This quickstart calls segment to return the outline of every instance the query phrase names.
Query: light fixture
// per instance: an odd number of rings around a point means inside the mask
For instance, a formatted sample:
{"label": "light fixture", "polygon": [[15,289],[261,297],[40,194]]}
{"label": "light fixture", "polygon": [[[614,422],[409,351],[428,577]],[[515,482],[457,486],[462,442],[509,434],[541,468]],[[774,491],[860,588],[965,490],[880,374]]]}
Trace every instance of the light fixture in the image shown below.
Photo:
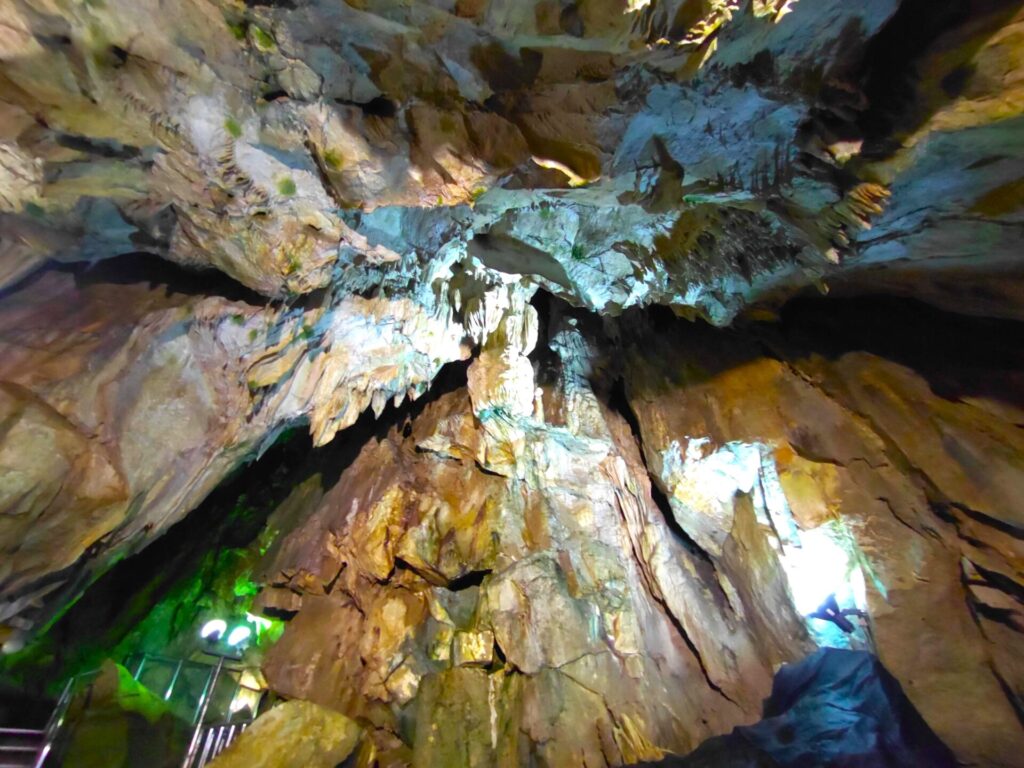
{"label": "light fixture", "polygon": [[237,647],[243,644],[249,639],[252,634],[252,630],[247,626],[241,625],[233,628],[228,636],[226,641],[228,646]]}
{"label": "light fixture", "polygon": [[246,617],[247,622],[254,625],[256,630],[257,636],[264,630],[271,628],[273,624],[273,622],[263,617],[247,612]]}
{"label": "light fixture", "polygon": [[227,630],[227,623],[221,619],[212,619],[204,624],[200,631],[201,638],[210,642],[217,642],[223,637]]}

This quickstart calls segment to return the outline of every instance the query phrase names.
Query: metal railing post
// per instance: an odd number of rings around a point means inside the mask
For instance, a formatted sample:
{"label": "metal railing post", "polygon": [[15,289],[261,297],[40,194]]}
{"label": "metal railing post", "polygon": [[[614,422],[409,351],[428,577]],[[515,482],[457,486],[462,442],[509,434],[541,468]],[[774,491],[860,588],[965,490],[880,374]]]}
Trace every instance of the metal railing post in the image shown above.
{"label": "metal railing post", "polygon": [[62,725],[73,695],[76,683],[81,676],[72,676],[65,685],[44,730],[44,740],[32,768],[42,768],[46,759],[53,749],[58,733]]}
{"label": "metal railing post", "polygon": [[169,700],[182,670],[184,662],[183,660],[179,660],[171,679],[166,689],[164,700]]}
{"label": "metal railing post", "polygon": [[210,702],[215,692],[216,685],[224,665],[224,656],[218,656],[218,660],[211,677],[209,685],[203,696],[202,703],[197,718],[191,741],[182,768],[190,768],[195,753],[198,748],[204,720]]}

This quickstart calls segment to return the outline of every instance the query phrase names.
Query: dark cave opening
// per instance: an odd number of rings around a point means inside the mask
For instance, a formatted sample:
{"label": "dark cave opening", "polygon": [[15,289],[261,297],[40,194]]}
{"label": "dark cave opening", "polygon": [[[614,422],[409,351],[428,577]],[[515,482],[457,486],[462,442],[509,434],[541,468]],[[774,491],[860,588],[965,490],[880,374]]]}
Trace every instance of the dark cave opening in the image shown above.
{"label": "dark cave opening", "polygon": [[[859,297],[799,297],[782,306],[778,327],[779,337],[791,348],[835,359],[850,351],[865,351],[904,365],[925,377],[936,394],[953,401],[968,397],[986,397],[1017,406],[1024,406],[1024,322],[1013,320],[954,313],[911,299],[880,295],[868,295]],[[772,326],[766,326],[762,338],[771,339],[774,335]]]}
{"label": "dark cave opening", "polygon": [[116,256],[93,263],[75,263],[59,266],[58,270],[72,275],[79,286],[110,284],[115,285],[145,284],[151,287],[164,286],[165,295],[177,294],[200,297],[216,295],[231,301],[241,302],[254,306],[266,306],[267,298],[246,287],[219,270],[199,270],[188,268],[151,253],[139,252]]}

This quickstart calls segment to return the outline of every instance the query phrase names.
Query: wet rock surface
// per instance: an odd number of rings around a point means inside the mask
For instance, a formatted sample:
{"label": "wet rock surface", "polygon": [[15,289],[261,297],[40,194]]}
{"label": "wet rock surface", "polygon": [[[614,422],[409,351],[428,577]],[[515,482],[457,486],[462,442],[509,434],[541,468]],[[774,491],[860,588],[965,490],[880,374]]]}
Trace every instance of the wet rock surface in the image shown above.
{"label": "wet rock surface", "polygon": [[[232,606],[287,622],[263,669],[276,692],[339,711],[364,727],[366,765],[619,765],[690,752],[706,739],[757,719],[778,668],[828,644],[874,651],[927,723],[965,765],[1015,766],[1023,753],[1024,669],[1018,655],[1024,599],[1021,278],[1023,13],[1021,2],[884,0],[716,0],[176,2],[0,0],[0,643],[15,681],[46,659],[48,677],[87,653],[61,652],[100,601],[119,622],[151,610],[180,632],[210,606]],[[116,563],[151,555],[210,509],[203,500],[294,429],[309,431],[309,471],[281,472],[287,494],[258,481],[260,515],[220,516],[210,530],[213,568],[173,556],[180,578]],[[851,633],[809,616],[830,593],[856,619]],[[155,634],[114,624],[109,647]],[[150,575],[143,585],[101,580],[120,573]],[[202,602],[195,590],[217,584],[224,593]]]}

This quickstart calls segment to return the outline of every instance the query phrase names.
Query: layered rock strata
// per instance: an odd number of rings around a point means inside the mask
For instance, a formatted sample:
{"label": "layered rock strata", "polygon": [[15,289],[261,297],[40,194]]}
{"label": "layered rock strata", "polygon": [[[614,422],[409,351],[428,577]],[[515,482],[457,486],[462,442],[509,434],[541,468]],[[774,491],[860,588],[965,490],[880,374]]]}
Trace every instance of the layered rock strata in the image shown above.
{"label": "layered rock strata", "polygon": [[[466,385],[366,449],[333,490],[267,555],[262,608],[294,617],[267,667],[277,689],[343,710],[366,726],[376,754],[397,762],[616,764],[683,750],[756,716],[776,666],[832,639],[802,619],[823,561],[846,602],[871,616],[853,642],[876,649],[930,725],[966,762],[1011,766],[1021,749],[1020,576],[1020,364],[1012,342],[997,349],[1012,363],[947,367],[875,353],[862,340],[834,350],[744,322],[771,319],[799,291],[910,295],[966,315],[1021,319],[1022,7],[1018,1],[812,0],[446,0],[314,2],[0,0],[0,645],[18,651],[111,564],[146,547],[287,428],[303,425],[322,446],[366,412],[423,395],[445,362],[472,360]],[[713,326],[742,325],[736,334],[677,324],[650,306]],[[871,317],[833,326],[814,313],[803,321],[840,335]],[[964,325],[981,336],[1016,327]]]}
{"label": "layered rock strata", "polygon": [[1014,711],[1022,685],[1012,649],[1019,641],[1020,548],[1009,494],[1022,483],[1021,442],[1013,407],[986,392],[954,401],[933,393],[925,376],[895,359],[861,350],[838,354],[761,327],[754,338],[631,316],[612,326],[614,342],[590,319],[554,311],[536,381],[528,359],[536,334],[531,307],[501,324],[502,349],[486,347],[469,368],[468,389],[444,395],[414,420],[367,447],[305,521],[267,556],[263,609],[293,617],[264,666],[271,685],[283,693],[333,706],[367,723],[382,761],[419,765],[622,764],[690,750],[710,735],[755,720],[775,668],[814,647],[800,614],[802,593],[832,576],[820,553],[847,561],[844,581],[861,580],[869,646],[895,675],[925,719],[962,759],[974,764],[1012,766],[1024,739]]}
{"label": "layered rock strata", "polygon": [[[1016,316],[1020,201],[1020,15],[1015,3],[944,4],[933,12],[914,2],[694,2],[537,4],[392,2],[268,4],[191,0],[176,5],[6,0],[0,54],[0,272],[11,300],[3,302],[5,408],[22,427],[6,493],[1,616],[19,633],[39,623],[25,609],[70,580],[63,569],[100,541],[103,553],[88,570],[147,543],[284,425],[308,418],[317,444],[329,439],[367,406],[423,389],[441,363],[463,357],[490,332],[504,308],[542,288],[576,305],[607,314],[654,302],[724,325],[752,302],[775,301],[806,285],[854,290],[872,283],[975,312]],[[87,305],[56,276],[31,277],[47,264],[139,258],[140,251],[223,273],[255,291],[252,307],[193,297],[159,320],[125,308],[123,317],[45,317],[44,303]],[[141,406],[168,443],[155,447],[148,424],[132,424],[130,438],[114,412]],[[36,322],[73,331],[86,326],[99,342],[80,345],[30,331]],[[23,531],[38,520],[38,530],[54,531],[53,556],[20,551],[36,545]],[[119,402],[104,408],[93,402],[103,367]],[[196,405],[177,436],[159,418]],[[53,450],[59,455],[52,471],[30,458]],[[44,361],[57,354],[78,360],[62,371]],[[966,298],[952,290],[967,278],[979,288]],[[155,375],[183,385],[144,384]]]}

